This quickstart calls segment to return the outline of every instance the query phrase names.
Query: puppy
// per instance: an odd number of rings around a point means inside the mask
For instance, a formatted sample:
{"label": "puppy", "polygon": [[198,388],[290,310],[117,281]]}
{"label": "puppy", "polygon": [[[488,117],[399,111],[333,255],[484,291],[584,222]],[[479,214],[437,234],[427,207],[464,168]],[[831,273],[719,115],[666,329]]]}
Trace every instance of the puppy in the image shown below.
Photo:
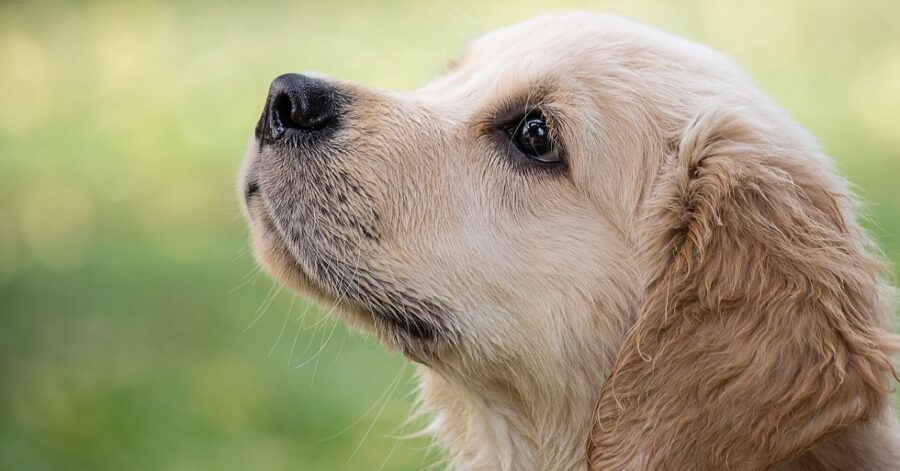
{"label": "puppy", "polygon": [[284,74],[273,81],[243,165],[239,183],[258,261],[281,283],[328,306],[336,303],[343,319],[419,364],[422,406],[433,418],[429,431],[444,445],[454,470],[692,469],[900,469],[900,441],[891,404],[892,356],[900,345],[890,326],[893,294],[874,246],[857,223],[854,198],[814,140],[766,97],[728,59],[711,50],[615,16],[579,12],[543,16],[484,35],[447,72],[417,91],[400,94],[310,75]]}

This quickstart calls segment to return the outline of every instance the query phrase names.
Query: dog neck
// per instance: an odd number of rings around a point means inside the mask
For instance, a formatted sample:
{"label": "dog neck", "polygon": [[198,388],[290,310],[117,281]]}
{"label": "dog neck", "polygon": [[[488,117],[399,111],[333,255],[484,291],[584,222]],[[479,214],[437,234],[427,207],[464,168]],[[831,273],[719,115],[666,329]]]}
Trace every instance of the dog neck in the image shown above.
{"label": "dog neck", "polygon": [[421,366],[418,371],[421,383],[420,412],[431,416],[431,421],[425,432],[433,436],[446,450],[451,468],[458,471],[483,470],[583,470],[587,464],[585,448],[590,431],[595,401],[624,336],[623,332],[615,341],[598,347],[595,352],[583,353],[579,361],[562,361],[557,364],[547,364],[542,372],[531,371],[518,365],[506,365],[507,374],[498,374],[492,379],[477,379],[457,373]]}

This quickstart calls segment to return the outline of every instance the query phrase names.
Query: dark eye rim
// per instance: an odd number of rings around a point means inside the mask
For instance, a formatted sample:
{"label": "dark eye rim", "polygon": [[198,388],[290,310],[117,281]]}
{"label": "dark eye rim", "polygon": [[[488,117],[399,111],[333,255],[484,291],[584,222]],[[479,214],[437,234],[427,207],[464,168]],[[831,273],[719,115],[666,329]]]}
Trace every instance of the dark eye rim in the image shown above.
{"label": "dark eye rim", "polygon": [[[567,159],[564,147],[559,142],[553,131],[553,114],[540,107],[534,107],[529,110],[505,113],[507,117],[499,122],[495,127],[494,133],[506,140],[504,147],[533,165],[550,169],[565,168]],[[554,161],[543,160],[535,156],[530,155],[522,151],[515,142],[515,132],[526,122],[536,116],[542,117],[551,133],[552,146],[559,159]]]}

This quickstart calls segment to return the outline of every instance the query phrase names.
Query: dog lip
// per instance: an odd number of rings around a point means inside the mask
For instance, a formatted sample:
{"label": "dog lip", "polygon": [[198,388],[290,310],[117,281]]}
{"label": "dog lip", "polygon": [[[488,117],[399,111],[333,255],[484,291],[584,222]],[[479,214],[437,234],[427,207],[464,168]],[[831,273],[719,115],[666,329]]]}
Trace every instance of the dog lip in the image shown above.
{"label": "dog lip", "polygon": [[[279,218],[273,210],[270,199],[274,196],[262,190],[257,174],[250,172],[246,177],[243,189],[250,219],[271,250],[281,253],[279,270],[295,279],[290,285],[300,292],[336,305],[340,304],[343,308],[373,322],[378,332],[388,332],[389,343],[402,350],[410,358],[422,362],[425,349],[449,342],[457,336],[450,323],[452,312],[445,302],[435,298],[412,295],[399,287],[387,283],[370,273],[366,276],[356,277],[359,267],[343,266],[344,270],[338,274],[334,272],[335,267],[343,265],[340,260],[322,258],[325,254],[306,250],[303,238],[290,236],[277,222]],[[355,273],[348,278],[347,273]]]}
{"label": "dog lip", "polygon": [[[447,339],[450,333],[445,322],[450,318],[450,310],[442,303],[435,299],[412,297],[395,290],[390,290],[373,297],[371,289],[366,289],[366,285],[355,284],[342,276],[332,276],[324,267],[334,267],[341,263],[335,260],[308,260],[313,266],[306,266],[287,246],[288,242],[283,234],[278,229],[270,213],[264,208],[259,216],[261,227],[272,236],[285,251],[291,254],[289,265],[291,271],[303,280],[303,289],[320,298],[349,307],[358,314],[365,316],[394,332],[403,332],[403,336],[418,343],[435,343]],[[391,302],[375,303],[371,300],[386,296]],[[361,297],[352,295],[360,293],[366,294]]]}

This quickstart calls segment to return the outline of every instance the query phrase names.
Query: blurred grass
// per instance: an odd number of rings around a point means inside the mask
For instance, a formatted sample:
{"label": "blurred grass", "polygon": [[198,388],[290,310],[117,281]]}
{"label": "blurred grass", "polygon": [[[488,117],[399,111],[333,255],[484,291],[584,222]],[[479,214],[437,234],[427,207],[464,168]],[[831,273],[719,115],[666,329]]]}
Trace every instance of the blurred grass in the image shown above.
{"label": "blurred grass", "polygon": [[[435,460],[424,439],[397,440],[412,401],[411,366],[320,313],[281,291],[255,272],[233,190],[235,171],[271,78],[286,71],[315,70],[385,88],[412,88],[425,81],[481,32],[528,16],[548,6],[538,1],[273,2],[127,1],[123,2],[0,2],[0,321],[0,469],[179,470],[206,469],[327,470],[418,469]],[[728,52],[780,103],[815,134],[869,203],[872,230],[894,262],[900,259],[900,3],[892,0],[767,2],[563,2],[558,5],[616,10]]]}

